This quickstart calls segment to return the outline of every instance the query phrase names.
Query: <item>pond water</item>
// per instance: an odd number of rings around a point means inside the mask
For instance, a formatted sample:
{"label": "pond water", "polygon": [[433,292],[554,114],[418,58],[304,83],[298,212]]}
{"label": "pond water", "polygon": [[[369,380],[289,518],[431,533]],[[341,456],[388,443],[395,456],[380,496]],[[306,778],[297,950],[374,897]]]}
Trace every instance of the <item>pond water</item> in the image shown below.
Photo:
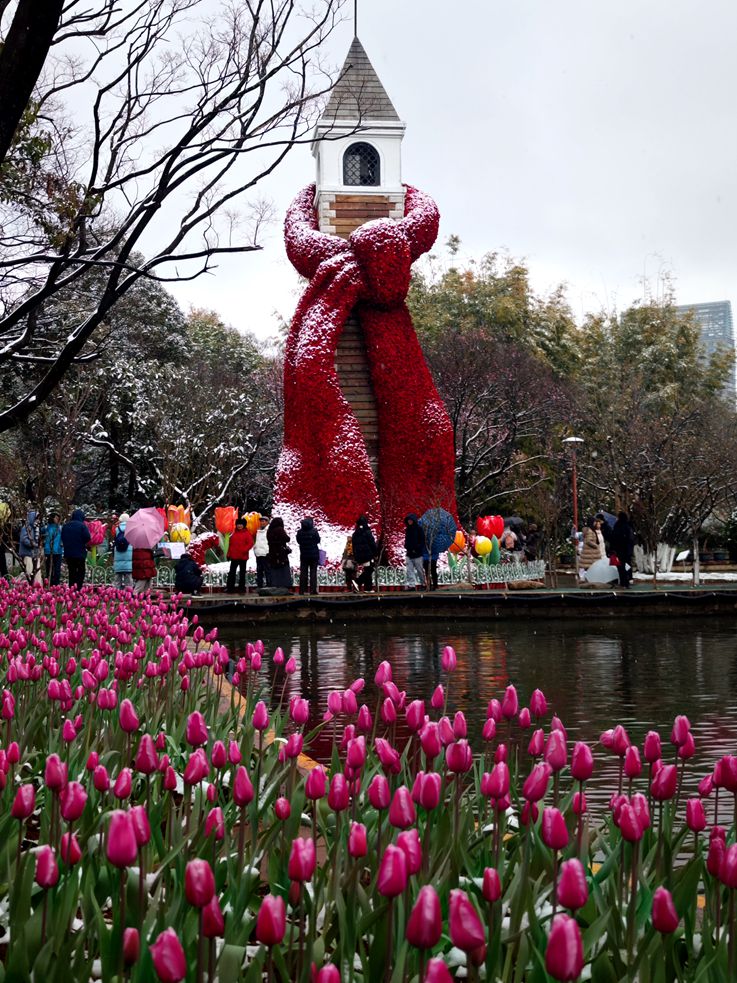
{"label": "pond water", "polygon": [[[287,685],[287,697],[299,693],[309,699],[315,724],[324,712],[329,690],[346,688],[360,675],[367,683],[362,698],[374,712],[377,694],[372,682],[377,665],[386,658],[392,665],[394,682],[412,698],[428,699],[441,678],[440,656],[446,643],[455,646],[459,664],[451,679],[448,708],[451,714],[462,708],[467,718],[470,742],[476,752],[482,748],[481,732],[489,699],[501,697],[508,682],[516,684],[522,706],[536,686],[542,689],[567,728],[569,738],[595,742],[603,730],[621,722],[639,745],[648,729],[659,729],[666,745],[675,714],[689,715],[698,751],[687,767],[687,784],[691,790],[719,754],[737,753],[737,625],[733,619],[716,618],[709,621],[690,619],[621,619],[610,621],[503,621],[491,626],[407,623],[383,626],[364,624],[262,628],[247,638],[221,632],[221,640],[237,652],[260,636],[270,654],[277,645],[297,659],[298,669]],[[601,806],[616,785],[617,760],[599,748],[589,801]],[[314,756],[329,758],[330,742],[328,734]],[[272,683],[273,666],[269,658],[264,660],[264,682]]]}

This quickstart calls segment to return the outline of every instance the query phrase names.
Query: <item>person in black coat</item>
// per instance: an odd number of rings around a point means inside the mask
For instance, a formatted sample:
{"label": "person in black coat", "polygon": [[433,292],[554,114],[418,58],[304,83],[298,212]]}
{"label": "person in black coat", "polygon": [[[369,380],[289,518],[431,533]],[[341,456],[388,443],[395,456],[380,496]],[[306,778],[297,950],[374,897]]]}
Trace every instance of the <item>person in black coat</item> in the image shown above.
{"label": "person in black coat", "polygon": [[85,522],[85,513],[80,509],[76,509],[72,514],[72,518],[62,526],[61,535],[64,557],[67,564],[69,579],[69,586],[75,586],[80,590],[84,584],[87,549],[90,538],[90,532]]}
{"label": "person in black coat", "polygon": [[376,541],[370,528],[366,515],[361,515],[357,522],[352,537],[353,554],[356,564],[363,568],[357,579],[357,583],[362,590],[369,591],[373,590],[373,577],[376,559],[378,552]]}
{"label": "person in black coat", "polygon": [[283,518],[274,516],[267,530],[267,539],[268,547],[267,560],[269,568],[269,586],[273,588],[292,588],[292,583],[291,567],[289,557],[292,551],[289,546],[290,538],[285,529]]}
{"label": "person in black coat", "polygon": [[203,578],[201,569],[195,561],[188,553],[184,553],[178,560],[175,566],[175,591],[187,594],[199,595],[203,582]]}
{"label": "person in black coat", "polygon": [[307,593],[308,579],[309,577],[309,593],[317,594],[317,570],[319,559],[319,550],[320,536],[311,517],[307,517],[301,520],[301,529],[297,532],[296,539],[300,549],[300,577],[299,592],[302,596]]}
{"label": "person in black coat", "polygon": [[620,587],[629,588],[632,577],[632,563],[635,539],[633,530],[626,512],[618,512],[618,518],[613,528],[610,539],[610,551],[615,554],[619,562],[618,571]]}
{"label": "person in black coat", "polygon": [[405,518],[406,587],[410,590],[415,589],[422,590],[425,586],[425,580],[423,556],[426,548],[425,534],[416,513],[410,513]]}

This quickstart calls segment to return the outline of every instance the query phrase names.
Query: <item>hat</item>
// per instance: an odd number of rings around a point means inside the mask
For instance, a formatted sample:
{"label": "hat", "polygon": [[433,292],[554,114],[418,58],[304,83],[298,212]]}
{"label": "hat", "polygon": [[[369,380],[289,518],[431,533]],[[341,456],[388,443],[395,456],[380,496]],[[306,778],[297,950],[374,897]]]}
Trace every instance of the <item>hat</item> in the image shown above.
{"label": "hat", "polygon": [[123,523],[128,521],[130,519],[130,515],[128,513],[124,512],[119,516],[118,521],[119,523]]}

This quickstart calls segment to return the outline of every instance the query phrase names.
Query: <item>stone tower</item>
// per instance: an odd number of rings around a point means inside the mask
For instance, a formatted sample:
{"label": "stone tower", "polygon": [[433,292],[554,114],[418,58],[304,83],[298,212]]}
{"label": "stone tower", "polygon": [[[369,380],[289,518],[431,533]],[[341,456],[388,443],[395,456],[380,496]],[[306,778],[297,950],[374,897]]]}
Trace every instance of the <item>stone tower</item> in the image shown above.
{"label": "stone tower", "polygon": [[[404,215],[405,194],[401,171],[401,147],[405,127],[376,73],[359,39],[354,37],[338,82],[332,91],[328,104],[317,125],[312,149],[316,162],[316,189],[315,204],[320,231],[346,238],[359,226],[378,218],[401,219]],[[351,315],[344,328],[336,355],[336,368],[342,389],[359,423],[372,467],[376,474],[378,444],[377,409],[363,335],[357,318]]]}

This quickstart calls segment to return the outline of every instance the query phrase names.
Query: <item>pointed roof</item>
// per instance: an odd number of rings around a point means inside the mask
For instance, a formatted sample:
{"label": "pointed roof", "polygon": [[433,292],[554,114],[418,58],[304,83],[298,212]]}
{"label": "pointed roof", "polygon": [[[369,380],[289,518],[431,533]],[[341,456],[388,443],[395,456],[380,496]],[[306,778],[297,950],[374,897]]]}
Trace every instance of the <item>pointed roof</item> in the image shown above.
{"label": "pointed roof", "polygon": [[320,122],[350,121],[354,122],[364,119],[400,122],[399,116],[375,71],[359,39],[354,37],[338,81],[332,91],[326,108]]}

